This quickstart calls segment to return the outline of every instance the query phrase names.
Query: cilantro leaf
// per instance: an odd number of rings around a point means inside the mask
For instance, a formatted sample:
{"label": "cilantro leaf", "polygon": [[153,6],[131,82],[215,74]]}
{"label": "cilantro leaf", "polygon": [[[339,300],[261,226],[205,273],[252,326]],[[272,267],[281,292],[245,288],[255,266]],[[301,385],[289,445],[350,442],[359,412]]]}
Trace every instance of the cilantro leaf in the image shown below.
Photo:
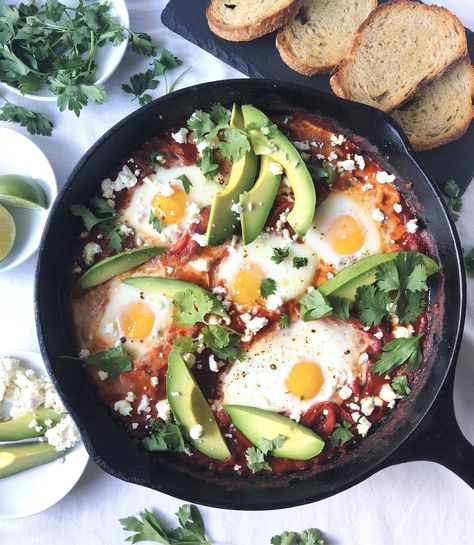
{"label": "cilantro leaf", "polygon": [[225,108],[222,104],[218,103],[214,103],[211,107],[210,111],[210,115],[213,121],[218,125],[229,125],[231,117],[231,113],[229,109]]}
{"label": "cilantro leaf", "polygon": [[411,388],[409,387],[408,380],[406,375],[401,375],[403,376],[398,376],[393,379],[391,385],[391,386],[395,393],[399,395],[404,396],[408,395],[411,391]]}
{"label": "cilantro leaf", "polygon": [[446,184],[444,188],[444,193],[449,197],[448,202],[448,207],[453,219],[455,222],[459,220],[460,214],[459,214],[462,210],[463,204],[461,194],[461,190],[457,183],[453,180],[449,180]]}
{"label": "cilantro leaf", "polygon": [[139,99],[143,93],[148,90],[153,90],[157,88],[159,84],[159,80],[155,79],[156,75],[154,69],[149,69],[144,72],[142,72],[132,75],[129,79],[129,83],[122,84],[122,90],[126,93],[134,95],[132,100]]}
{"label": "cilantro leaf", "polygon": [[379,355],[378,359],[371,369],[371,373],[377,373],[381,375],[385,373],[389,373],[404,363],[408,361],[406,369],[408,373],[417,369],[422,360],[421,341],[423,334],[409,338],[402,338],[394,339],[385,344],[382,349],[383,353]]}
{"label": "cilantro leaf", "polygon": [[272,471],[270,466],[266,460],[264,454],[260,449],[253,447],[249,447],[246,451],[245,456],[249,469],[254,473],[264,470]]}
{"label": "cilantro leaf", "polygon": [[287,248],[273,248],[273,255],[270,259],[277,264],[279,264],[283,262],[289,255],[289,249]]}
{"label": "cilantro leaf", "polygon": [[257,448],[265,455],[266,455],[276,448],[280,448],[286,442],[287,438],[283,435],[279,435],[272,440],[267,439],[263,437],[257,441]]}
{"label": "cilantro leaf", "polygon": [[246,133],[238,129],[232,129],[232,128],[224,130],[224,139],[218,144],[218,148],[223,158],[236,162],[242,158],[246,152],[250,151],[251,147],[249,140]]}
{"label": "cilantro leaf", "polygon": [[326,299],[332,308],[332,315],[336,318],[342,321],[347,322],[350,317],[350,303],[349,299],[341,297],[334,296],[330,296]]}
{"label": "cilantro leaf", "polygon": [[260,295],[265,299],[269,298],[268,297],[276,292],[277,286],[276,281],[270,278],[266,278],[261,281],[260,290]]}
{"label": "cilantro leaf", "polygon": [[295,532],[283,532],[283,533],[272,537],[271,541],[271,545],[324,545],[327,543],[319,530],[315,528],[310,528],[299,533]]}
{"label": "cilantro leaf", "polygon": [[12,123],[16,123],[23,127],[25,127],[30,134],[35,135],[51,136],[53,127],[53,123],[42,114],[28,109],[28,108],[22,106],[18,106],[11,103],[6,103],[0,110],[0,121],[4,121]]}
{"label": "cilantro leaf", "polygon": [[189,194],[192,186],[193,185],[189,178],[184,174],[181,175],[176,178],[176,179],[181,181],[183,186],[183,188],[186,194]]}
{"label": "cilantro leaf", "polygon": [[302,321],[309,321],[321,318],[329,315],[333,309],[326,298],[317,290],[314,290],[305,295],[299,300],[300,304],[300,313]]}
{"label": "cilantro leaf", "polygon": [[117,347],[113,347],[82,359],[86,364],[94,366],[108,373],[109,377],[115,377],[124,372],[132,370],[132,361],[130,355],[125,350],[122,345]]}
{"label": "cilantro leaf", "polygon": [[99,218],[91,212],[91,210],[84,205],[80,204],[73,204],[71,207],[71,213],[75,216],[81,217],[82,220],[87,231],[89,231],[96,225],[102,222],[110,220],[110,217]]}
{"label": "cilantro leaf", "polygon": [[163,229],[163,225],[161,220],[159,218],[154,215],[153,211],[150,211],[148,223],[152,225],[153,229],[159,233],[161,233]]}
{"label": "cilantro leaf", "polygon": [[190,290],[186,290],[181,292],[177,292],[173,297],[175,308],[175,314],[174,319],[177,324],[186,327],[190,327],[199,322],[204,322],[205,317],[213,308],[214,304],[211,298],[201,291]]}
{"label": "cilantro leaf", "polygon": [[261,122],[255,122],[249,123],[246,127],[246,131],[251,131],[255,130],[258,131],[268,139],[274,138],[279,132],[277,125],[273,124],[267,118]]}
{"label": "cilantro leaf", "polygon": [[308,265],[308,258],[304,257],[294,257],[293,260],[292,264],[293,268],[299,269]]}
{"label": "cilantro leaf", "polygon": [[389,317],[390,313],[387,307],[391,304],[391,300],[388,294],[372,285],[365,286],[360,286],[357,290],[356,295],[355,306],[359,309],[361,321],[367,325],[379,325],[385,317]]}
{"label": "cilantro leaf", "polygon": [[119,234],[120,225],[118,225],[109,221],[106,221],[99,224],[99,230],[109,238],[108,247],[113,251],[119,253],[122,249],[122,241],[120,233]]}
{"label": "cilantro leaf", "polygon": [[400,292],[396,300],[395,313],[401,322],[408,324],[413,323],[416,319],[423,311],[425,304],[425,296],[424,292],[415,292]]}
{"label": "cilantro leaf", "polygon": [[166,159],[167,155],[167,153],[162,151],[156,151],[151,153],[150,153],[148,157],[145,162],[147,164],[151,166],[154,166],[156,162],[160,162],[161,161],[159,160]]}
{"label": "cilantro leaf", "polygon": [[207,179],[211,179],[215,177],[219,170],[219,164],[217,161],[213,150],[205,147],[202,151],[202,159],[196,163],[200,168],[201,171]]}
{"label": "cilantro leaf", "polygon": [[168,537],[177,541],[180,543],[198,543],[204,545],[209,545],[206,540],[204,523],[199,511],[195,505],[181,505],[176,513],[181,527],[174,530],[168,534]]}
{"label": "cilantro leaf", "polygon": [[288,314],[282,314],[279,319],[279,324],[281,328],[284,328],[288,327],[290,323],[290,319]]}
{"label": "cilantro leaf", "polygon": [[314,182],[318,183],[324,181],[327,185],[330,190],[334,183],[336,175],[336,170],[333,166],[326,162],[321,165],[313,163],[307,164],[307,167],[312,178]]}
{"label": "cilantro leaf", "polygon": [[132,49],[135,53],[141,54],[147,56],[156,56],[156,48],[153,43],[151,36],[146,33],[142,32],[138,33],[134,32],[130,32],[130,38]]}
{"label": "cilantro leaf", "polygon": [[116,213],[115,209],[108,204],[106,200],[102,198],[95,194],[89,201],[95,210],[96,214],[105,214],[113,217]]}
{"label": "cilantro leaf", "polygon": [[220,325],[214,324],[204,328],[202,332],[204,344],[213,351],[218,358],[227,361],[233,361],[245,359],[246,352],[240,346],[240,338],[238,334],[230,332],[231,331]]}
{"label": "cilantro leaf", "polygon": [[154,452],[183,452],[185,447],[183,436],[178,425],[167,422],[160,423],[154,419],[150,419],[149,424],[153,432],[142,440],[142,445],[148,450]]}
{"label": "cilantro leaf", "polygon": [[471,249],[469,253],[467,253],[464,257],[466,268],[469,274],[474,276],[474,248],[472,249]]}
{"label": "cilantro leaf", "polygon": [[330,440],[332,445],[336,447],[338,446],[342,446],[353,438],[352,432],[350,431],[351,427],[351,423],[345,420],[340,426],[335,429],[331,436]]}
{"label": "cilantro leaf", "polygon": [[155,515],[150,510],[144,509],[146,510],[135,517],[128,517],[120,519],[119,520],[123,530],[135,533],[128,537],[126,540],[133,544],[143,541],[156,542],[165,545],[171,545],[171,543],[168,539],[165,531]]}
{"label": "cilantro leaf", "polygon": [[175,350],[181,354],[190,353],[194,353],[197,349],[199,343],[189,336],[183,336],[181,337],[177,337],[173,342],[173,350]]}
{"label": "cilantro leaf", "polygon": [[194,137],[199,141],[205,135],[209,133],[214,129],[215,125],[211,118],[210,114],[201,110],[196,110],[188,120],[187,125],[188,129],[192,132]]}

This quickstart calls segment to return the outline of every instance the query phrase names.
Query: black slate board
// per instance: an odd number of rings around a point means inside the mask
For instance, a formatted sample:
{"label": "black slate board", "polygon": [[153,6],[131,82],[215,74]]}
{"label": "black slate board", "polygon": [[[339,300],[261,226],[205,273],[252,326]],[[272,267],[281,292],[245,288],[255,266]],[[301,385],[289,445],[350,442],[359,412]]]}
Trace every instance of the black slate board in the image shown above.
{"label": "black slate board", "polygon": [[[292,70],[283,63],[275,46],[275,32],[251,42],[229,42],[214,35],[209,29],[205,15],[208,0],[170,0],[162,14],[162,22],[173,31],[250,77],[276,79],[305,85],[322,91],[331,92],[328,76],[303,76]],[[464,193],[474,176],[474,122],[465,135],[457,141],[428,152],[423,152],[418,155],[433,177],[442,185],[449,179],[455,179]],[[466,29],[470,56],[474,60],[474,33]]]}

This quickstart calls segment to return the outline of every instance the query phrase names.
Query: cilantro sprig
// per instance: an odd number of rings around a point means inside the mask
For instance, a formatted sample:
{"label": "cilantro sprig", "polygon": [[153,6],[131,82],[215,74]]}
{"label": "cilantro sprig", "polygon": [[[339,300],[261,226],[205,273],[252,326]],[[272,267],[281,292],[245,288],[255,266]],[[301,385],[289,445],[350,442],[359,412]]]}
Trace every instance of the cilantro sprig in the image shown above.
{"label": "cilantro sprig", "polygon": [[272,261],[277,264],[281,264],[289,255],[289,249],[287,248],[273,248],[273,254],[271,258]]}
{"label": "cilantro sprig", "polygon": [[353,438],[353,433],[350,431],[351,427],[351,423],[345,420],[341,425],[334,430],[331,436],[330,440],[332,445],[336,447],[338,446],[342,446]]}
{"label": "cilantro sprig", "polygon": [[336,176],[336,170],[333,166],[326,162],[322,164],[308,163],[307,166],[308,170],[313,180],[317,184],[323,182],[327,185],[328,189],[331,189],[334,183]]}
{"label": "cilantro sprig", "polygon": [[274,279],[270,278],[266,278],[261,281],[260,290],[260,295],[265,299],[267,299],[270,295],[275,294],[277,287],[276,281]]}
{"label": "cilantro sprig", "polygon": [[154,419],[150,419],[149,424],[152,430],[151,434],[142,440],[142,445],[148,450],[154,452],[183,452],[185,448],[184,438],[178,425],[168,422],[160,423]]}
{"label": "cilantro sprig", "polygon": [[18,124],[26,129],[30,134],[34,135],[51,136],[53,127],[53,123],[41,113],[33,111],[23,106],[15,105],[8,101],[0,94],[0,99],[4,100],[5,104],[0,109],[0,121],[3,121]]}
{"label": "cilantro sprig", "polygon": [[377,360],[371,369],[371,373],[377,373],[380,375],[391,372],[398,367],[407,362],[406,372],[412,372],[418,368],[422,360],[422,356],[421,341],[424,334],[407,338],[397,338],[390,341],[383,346],[382,351]]}
{"label": "cilantro sprig", "polygon": [[132,361],[130,356],[123,347],[122,345],[117,347],[113,347],[81,359],[86,364],[96,367],[105,372],[111,377],[115,377],[126,371],[130,371],[132,368]]}
{"label": "cilantro sprig", "polygon": [[402,375],[394,378],[391,383],[391,386],[395,393],[402,396],[406,396],[411,392],[411,388],[409,387],[408,380],[406,375]]}
{"label": "cilantro sprig", "polygon": [[274,536],[271,540],[271,545],[326,545],[326,540],[318,529],[314,528],[310,528],[299,533],[297,532],[283,532],[282,534]]}
{"label": "cilantro sprig", "polygon": [[350,303],[348,299],[335,296],[326,297],[319,290],[314,290],[304,296],[299,300],[300,304],[300,313],[302,321],[309,321],[318,319],[332,315],[342,321],[348,321],[350,314]]}
{"label": "cilantro sprig", "polygon": [[228,361],[234,361],[238,360],[242,361],[245,357],[245,351],[240,346],[240,336],[222,325],[213,324],[204,328],[202,332],[204,344],[213,351],[214,354],[220,359]]}
{"label": "cilantro sprig", "polygon": [[252,473],[256,473],[263,470],[272,471],[271,467],[264,457],[273,450],[282,446],[285,442],[287,438],[281,435],[279,435],[272,440],[263,437],[258,440],[256,446],[247,448],[245,456],[248,466]]}

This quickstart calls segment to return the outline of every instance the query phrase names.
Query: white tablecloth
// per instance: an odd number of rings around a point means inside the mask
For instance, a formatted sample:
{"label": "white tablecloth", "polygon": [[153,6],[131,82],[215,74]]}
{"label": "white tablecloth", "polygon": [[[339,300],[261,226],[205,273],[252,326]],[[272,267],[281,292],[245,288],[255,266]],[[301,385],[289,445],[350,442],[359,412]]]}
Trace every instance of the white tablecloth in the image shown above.
{"label": "white tablecloth", "polygon": [[[277,512],[230,512],[202,507],[211,542],[217,544],[242,545],[269,545],[271,537],[278,532],[317,526],[327,535],[332,545],[434,545],[474,543],[474,491],[448,470],[433,463],[417,462],[386,469],[353,488],[319,503]],[[125,536],[117,520],[147,507],[160,511],[166,520],[174,522],[173,514],[181,502],[154,491],[120,481],[106,474],[91,462],[74,490],[57,505],[38,515],[18,521],[0,521],[0,545],[113,545],[123,543]],[[53,119],[55,126],[54,138],[33,138],[52,163],[60,185],[64,183],[73,167],[85,151],[110,127],[138,106],[119,89],[132,73],[146,68],[147,61],[129,51],[120,67],[106,86],[109,97],[107,106],[90,106],[78,120],[72,113],[60,114],[53,105],[32,103]],[[38,350],[33,315],[33,282],[36,260],[36,255],[21,266],[0,276],[0,350]],[[242,76],[237,72],[161,26],[160,15],[166,0],[130,0],[128,4],[132,28],[149,32],[159,47],[165,46],[193,67],[183,81],[183,85]],[[458,420],[465,435],[474,443],[474,367],[472,358],[474,345],[474,279],[469,279],[470,300],[466,330],[456,376],[455,401]],[[464,198],[466,211],[458,225],[463,243],[467,249],[474,246],[474,229],[470,212],[474,207],[474,183]],[[447,0],[440,2],[457,13],[466,25],[474,29],[474,13],[471,0]],[[155,96],[165,91],[159,88]]]}

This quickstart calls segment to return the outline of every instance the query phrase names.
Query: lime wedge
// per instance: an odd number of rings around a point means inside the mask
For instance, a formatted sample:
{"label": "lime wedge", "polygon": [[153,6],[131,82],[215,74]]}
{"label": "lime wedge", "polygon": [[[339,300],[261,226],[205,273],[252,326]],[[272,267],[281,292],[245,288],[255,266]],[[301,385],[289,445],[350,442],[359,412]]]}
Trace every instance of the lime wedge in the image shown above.
{"label": "lime wedge", "polygon": [[0,261],[6,258],[9,254],[14,244],[15,240],[16,232],[16,227],[12,216],[0,203]]}
{"label": "lime wedge", "polygon": [[37,182],[30,178],[13,174],[8,174],[4,175],[0,175],[0,203],[12,207],[33,209],[37,208],[47,209],[47,198],[45,192]]}

